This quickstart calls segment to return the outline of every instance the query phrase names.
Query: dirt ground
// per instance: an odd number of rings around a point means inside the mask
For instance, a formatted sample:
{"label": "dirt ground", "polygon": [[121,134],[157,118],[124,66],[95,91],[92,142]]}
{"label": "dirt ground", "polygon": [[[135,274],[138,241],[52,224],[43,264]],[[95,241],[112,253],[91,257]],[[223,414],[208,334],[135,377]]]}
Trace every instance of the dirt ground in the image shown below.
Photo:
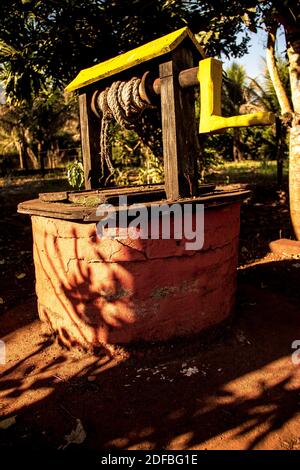
{"label": "dirt ground", "polygon": [[0,366],[0,450],[23,448],[37,450],[56,449],[68,443],[66,437],[77,427],[74,437],[84,441],[79,445],[85,449],[262,449],[300,449],[300,366],[292,363],[292,342],[300,339],[300,291],[299,286],[300,260],[276,257],[268,253],[268,242],[282,236],[291,236],[285,192],[271,186],[267,188],[254,185],[252,198],[243,205],[241,230],[240,259],[236,313],[230,325],[211,334],[164,344],[139,345],[125,348],[117,347],[97,355],[63,350],[52,338],[45,327],[37,318],[32,257],[30,218],[16,214],[16,206],[18,202],[32,197],[40,191],[63,188],[63,183],[52,181],[46,185],[39,182],[7,187],[0,191],[1,216],[0,251],[1,284],[0,301],[0,338],[7,343],[7,364]]}

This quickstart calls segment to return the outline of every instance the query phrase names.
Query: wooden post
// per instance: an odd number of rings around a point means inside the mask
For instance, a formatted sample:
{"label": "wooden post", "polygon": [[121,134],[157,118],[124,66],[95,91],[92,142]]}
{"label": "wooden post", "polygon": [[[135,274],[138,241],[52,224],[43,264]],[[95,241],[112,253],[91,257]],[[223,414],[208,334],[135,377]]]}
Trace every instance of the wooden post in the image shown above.
{"label": "wooden post", "polygon": [[198,181],[197,162],[200,150],[196,128],[194,102],[194,90],[188,88],[182,89],[179,83],[178,76],[180,71],[193,66],[193,59],[191,51],[183,47],[180,47],[171,53],[171,60],[160,65],[159,69],[161,96],[162,128],[164,161],[165,187],[166,193],[168,199],[175,200],[181,197],[189,197],[197,194]]}
{"label": "wooden post", "polygon": [[91,110],[91,103],[92,91],[88,90],[79,95],[79,106],[80,118],[81,138],[85,183],[85,189],[94,189],[100,186],[99,180],[101,176],[100,153],[100,128],[101,124],[100,121]]}

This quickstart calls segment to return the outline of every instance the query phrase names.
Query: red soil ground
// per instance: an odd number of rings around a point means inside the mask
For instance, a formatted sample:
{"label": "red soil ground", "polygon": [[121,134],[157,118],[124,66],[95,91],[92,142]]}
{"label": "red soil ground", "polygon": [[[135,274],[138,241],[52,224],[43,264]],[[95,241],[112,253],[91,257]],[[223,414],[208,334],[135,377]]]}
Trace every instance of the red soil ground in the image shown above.
{"label": "red soil ground", "polygon": [[[269,241],[277,237],[280,226],[288,226],[287,202],[272,196],[269,200],[256,193],[243,210],[241,238],[241,261],[236,312],[231,324],[213,334],[163,344],[139,345],[125,348],[119,347],[93,355],[74,350],[66,351],[57,344],[37,317],[33,267],[31,257],[31,231],[29,218],[14,215],[16,204],[38,192],[40,187],[31,185],[3,190],[0,194],[2,206],[0,268],[2,268],[1,287],[0,338],[6,341],[8,363],[0,366],[0,450],[22,447],[38,450],[55,449],[65,443],[65,438],[76,426],[76,420],[80,419],[86,435],[82,448],[99,450],[116,448],[123,449],[300,449],[300,366],[292,363],[292,342],[300,338],[300,291],[299,286],[300,260],[267,255]],[[1,420],[15,416],[15,423],[3,430]]]}

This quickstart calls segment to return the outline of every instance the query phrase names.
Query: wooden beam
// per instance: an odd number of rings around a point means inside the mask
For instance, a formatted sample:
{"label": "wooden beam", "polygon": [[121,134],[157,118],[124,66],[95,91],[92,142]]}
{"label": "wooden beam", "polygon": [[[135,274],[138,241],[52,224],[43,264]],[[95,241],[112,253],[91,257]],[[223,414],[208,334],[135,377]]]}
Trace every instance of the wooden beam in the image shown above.
{"label": "wooden beam", "polygon": [[[101,216],[97,215],[97,208],[98,204],[96,203],[94,207],[86,207],[78,204],[53,202],[45,202],[38,199],[23,202],[18,205],[18,213],[51,217],[59,219],[71,220],[96,221],[100,220]],[[190,203],[196,204],[200,203],[205,204],[207,208],[216,208],[216,203],[224,204],[224,205],[236,202],[238,203],[247,198],[252,193],[247,190],[234,190],[230,191],[214,191],[208,194],[205,194],[192,200],[189,197],[178,202],[181,204]],[[148,210],[154,205],[160,205],[165,203],[164,199],[144,203]],[[124,206],[116,206],[110,210],[119,212],[128,210],[128,206]]]}
{"label": "wooden beam", "polygon": [[[179,83],[182,88],[185,88],[193,86],[199,86],[198,71],[198,66],[194,67],[183,70],[180,72],[178,77]],[[153,82],[152,87],[153,91],[157,94],[159,95],[160,93],[160,86],[161,88],[160,78],[156,78]]]}
{"label": "wooden beam", "polygon": [[100,153],[100,132],[101,124],[100,119],[95,116],[91,109],[91,105],[92,91],[88,90],[79,95],[79,109],[80,117],[81,139],[84,172],[85,184],[85,189],[92,189],[99,188],[100,186],[99,180],[101,176]]}
{"label": "wooden beam", "polygon": [[192,51],[182,46],[172,52],[170,61],[160,64],[159,70],[160,80],[162,124],[164,163],[165,187],[167,199],[175,200],[181,197],[188,197],[197,195],[198,180],[197,161],[200,153],[198,137],[196,127],[194,101],[194,91],[190,88],[181,89],[178,79],[179,71],[193,66],[193,60]]}

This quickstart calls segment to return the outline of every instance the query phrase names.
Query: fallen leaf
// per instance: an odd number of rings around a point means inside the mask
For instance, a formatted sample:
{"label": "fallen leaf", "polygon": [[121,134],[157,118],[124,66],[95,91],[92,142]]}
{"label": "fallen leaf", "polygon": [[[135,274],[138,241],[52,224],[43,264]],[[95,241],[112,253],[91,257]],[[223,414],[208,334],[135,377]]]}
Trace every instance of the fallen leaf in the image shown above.
{"label": "fallen leaf", "polygon": [[26,277],[26,273],[19,273],[21,274],[16,274],[16,278],[20,280],[21,279],[25,278]]}
{"label": "fallen leaf", "polygon": [[199,370],[196,366],[192,367],[186,368],[180,371],[181,373],[182,374],[189,377],[190,376],[198,373],[199,371]]}
{"label": "fallen leaf", "polygon": [[16,423],[16,416],[12,416],[12,417],[5,419],[0,422],[0,429],[7,429]]}
{"label": "fallen leaf", "polygon": [[243,331],[239,331],[236,333],[236,337],[238,341],[242,344],[248,344],[250,345],[251,343],[247,338],[244,333]]}
{"label": "fallen leaf", "polygon": [[79,444],[83,443],[86,438],[86,433],[83,427],[82,423],[80,419],[76,419],[77,424],[75,429],[72,430],[71,433],[65,436],[65,440],[68,442],[63,446],[60,448],[64,449],[68,447],[68,445],[73,444]]}

